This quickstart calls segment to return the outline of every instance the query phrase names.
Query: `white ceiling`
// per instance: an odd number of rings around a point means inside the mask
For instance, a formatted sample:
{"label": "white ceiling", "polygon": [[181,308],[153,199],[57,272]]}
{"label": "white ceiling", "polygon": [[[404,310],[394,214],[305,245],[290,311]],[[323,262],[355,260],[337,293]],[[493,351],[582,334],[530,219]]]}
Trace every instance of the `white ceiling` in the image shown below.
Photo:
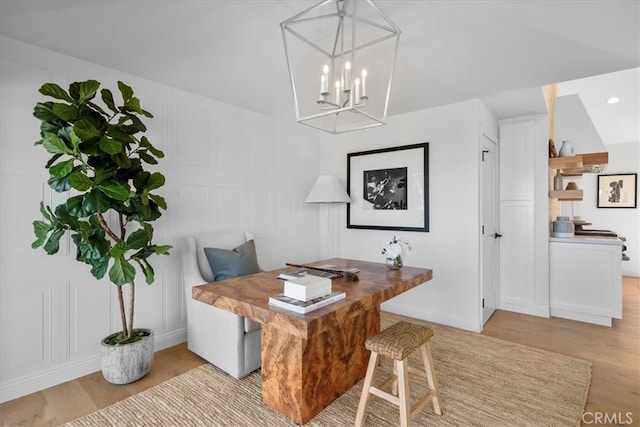
{"label": "white ceiling", "polygon": [[[500,117],[540,112],[539,87],[546,84],[573,81],[559,87],[561,94],[579,92],[605,144],[640,141],[639,109],[640,89],[640,2],[636,0],[378,0],[377,4],[403,32],[389,107],[389,116],[475,98],[483,98]],[[272,116],[293,120],[295,116],[279,23],[318,1],[294,0],[0,0],[0,35],[29,43]],[[622,101],[607,111],[603,100],[615,92]],[[595,78],[586,78],[630,69],[634,71]]]}

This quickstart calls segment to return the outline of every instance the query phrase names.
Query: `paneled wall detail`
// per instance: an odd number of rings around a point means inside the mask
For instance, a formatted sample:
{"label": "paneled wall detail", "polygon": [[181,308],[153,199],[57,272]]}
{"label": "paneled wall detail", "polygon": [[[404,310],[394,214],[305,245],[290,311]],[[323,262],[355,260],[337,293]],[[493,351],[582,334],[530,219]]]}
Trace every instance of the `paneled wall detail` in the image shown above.
{"label": "paneled wall detail", "polygon": [[31,116],[34,105],[43,98],[37,90],[45,82],[53,81],[67,88],[69,82],[93,78],[114,90],[119,79],[132,86],[143,107],[153,113],[147,137],[167,155],[154,169],[166,174],[167,182],[161,193],[167,199],[168,209],[154,225],[157,243],[175,245],[170,256],[153,258],[156,281],[149,287],[141,274],[136,283],[136,326],[154,328],[157,350],[186,341],[186,318],[181,278],[180,238],[188,234],[217,230],[247,230],[255,233],[262,268],[280,268],[287,262],[305,262],[318,257],[318,211],[316,206],[304,205],[303,201],[318,175],[318,133],[290,121],[286,123],[189,93],[5,38],[0,38],[0,159],[1,165],[0,258],[0,399],[5,401],[100,369],[100,339],[121,328],[114,288],[106,279],[97,281],[90,275],[88,267],[75,261],[75,249],[67,235],[59,253],[52,257],[30,247],[34,239],[32,221],[39,219],[39,202],[59,204],[70,195],[52,193],[46,183],[48,155],[33,143],[39,138],[39,122]]}

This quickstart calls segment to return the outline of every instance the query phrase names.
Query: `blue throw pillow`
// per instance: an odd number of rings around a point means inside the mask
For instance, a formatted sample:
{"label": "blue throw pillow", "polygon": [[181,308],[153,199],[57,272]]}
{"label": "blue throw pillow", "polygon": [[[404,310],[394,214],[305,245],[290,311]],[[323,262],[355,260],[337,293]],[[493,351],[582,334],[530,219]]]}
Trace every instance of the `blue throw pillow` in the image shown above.
{"label": "blue throw pillow", "polygon": [[255,273],[259,272],[259,267],[256,254],[254,241],[250,240],[231,250],[215,248],[204,248],[205,253],[214,277],[214,281],[218,281]]}

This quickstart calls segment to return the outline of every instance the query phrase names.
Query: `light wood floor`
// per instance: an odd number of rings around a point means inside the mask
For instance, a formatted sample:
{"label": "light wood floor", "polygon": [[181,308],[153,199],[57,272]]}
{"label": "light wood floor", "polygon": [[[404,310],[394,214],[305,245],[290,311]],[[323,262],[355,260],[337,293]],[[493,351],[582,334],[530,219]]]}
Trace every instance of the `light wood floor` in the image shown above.
{"label": "light wood floor", "polygon": [[[612,328],[603,327],[556,318],[546,319],[498,310],[485,326],[483,334],[588,360],[593,363],[593,373],[586,411],[585,426],[614,425],[594,422],[615,418],[622,425],[640,426],[640,278],[624,277],[624,297],[623,320],[615,320]],[[182,344],[156,353],[151,371],[144,379],[132,384],[117,387],[107,383],[99,372],[11,401],[0,405],[0,418],[3,426],[56,426],[75,418],[95,411],[192,369],[204,363],[202,359],[187,350],[186,345]]]}

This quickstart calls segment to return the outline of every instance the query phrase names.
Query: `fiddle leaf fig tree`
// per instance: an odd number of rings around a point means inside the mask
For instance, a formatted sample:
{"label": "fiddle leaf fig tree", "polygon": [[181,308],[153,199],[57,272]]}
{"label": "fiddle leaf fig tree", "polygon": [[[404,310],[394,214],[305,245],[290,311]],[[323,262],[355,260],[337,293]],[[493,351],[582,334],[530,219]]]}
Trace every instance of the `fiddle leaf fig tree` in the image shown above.
{"label": "fiddle leaf fig tree", "polygon": [[[154,230],[151,223],[159,218],[167,206],[164,198],[152,192],[164,186],[165,178],[160,172],[149,172],[144,169],[146,165],[156,165],[164,155],[162,151],[154,147],[144,134],[147,129],[141,118],[153,118],[152,114],[142,108],[131,87],[119,81],[118,86],[121,102],[117,105],[112,92],[104,87],[100,92],[103,107],[94,102],[101,84],[95,80],[71,83],[67,92],[56,83],[45,83],[38,91],[55,101],[37,102],[33,115],[41,121],[40,130],[41,139],[34,143],[43,147],[51,156],[45,166],[49,173],[48,185],[57,192],[69,192],[70,197],[54,209],[41,202],[40,209],[42,219],[33,222],[36,239],[31,246],[35,249],[42,246],[48,255],[57,254],[62,237],[68,230],[77,249],[76,260],[88,264],[94,277],[101,280],[108,272],[109,280],[116,285],[123,331],[118,336],[118,342],[136,341],[133,325],[135,298],[136,264],[144,274],[147,285],[154,282],[154,271],[148,259],[153,255],[168,255],[171,246],[152,244]],[[130,296],[128,314],[125,308],[124,285],[129,285]]]}

